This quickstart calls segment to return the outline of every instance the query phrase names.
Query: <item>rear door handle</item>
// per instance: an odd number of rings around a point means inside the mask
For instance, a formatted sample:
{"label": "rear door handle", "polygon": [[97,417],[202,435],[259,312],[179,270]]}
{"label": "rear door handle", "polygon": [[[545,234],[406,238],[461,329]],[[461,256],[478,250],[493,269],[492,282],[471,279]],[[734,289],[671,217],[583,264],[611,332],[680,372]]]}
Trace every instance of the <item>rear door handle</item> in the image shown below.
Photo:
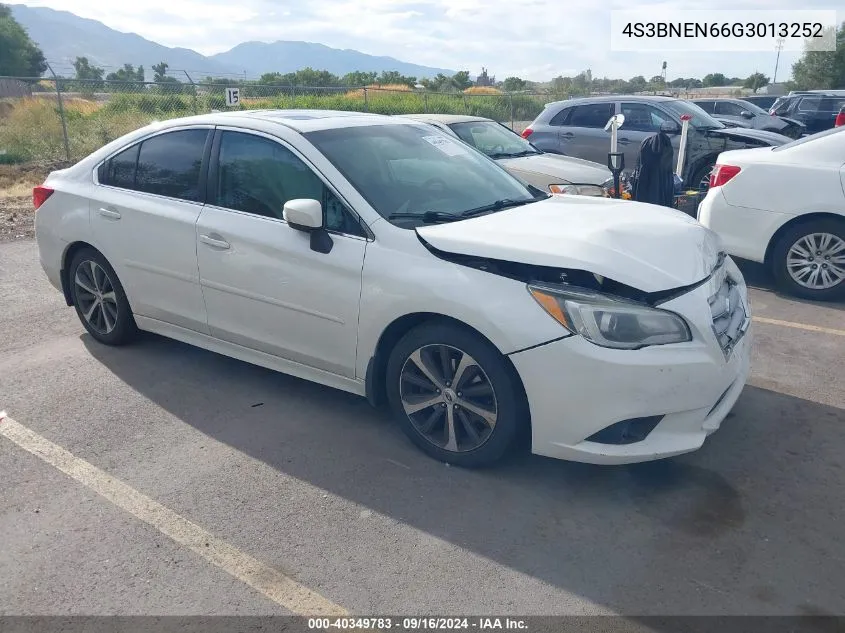
{"label": "rear door handle", "polygon": [[121,214],[117,211],[112,209],[104,208],[98,208],[98,212],[101,216],[112,219],[121,219]]}
{"label": "rear door handle", "polygon": [[570,138],[574,137],[574,134],[570,132],[566,133],[561,133],[561,136],[566,138]]}
{"label": "rear door handle", "polygon": [[627,137],[623,137],[617,139],[618,144],[625,145],[629,144],[631,141]]}
{"label": "rear door handle", "polygon": [[213,237],[209,235],[204,235],[200,235],[200,241],[212,247],[219,249],[225,250],[230,248],[230,244],[226,241],[219,237]]}

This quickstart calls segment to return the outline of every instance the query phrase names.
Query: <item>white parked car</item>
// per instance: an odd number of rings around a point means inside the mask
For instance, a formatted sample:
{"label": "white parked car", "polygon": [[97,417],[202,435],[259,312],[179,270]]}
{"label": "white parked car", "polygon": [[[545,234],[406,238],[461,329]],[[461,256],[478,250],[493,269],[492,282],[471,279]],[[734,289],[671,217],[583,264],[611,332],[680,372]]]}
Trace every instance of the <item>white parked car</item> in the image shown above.
{"label": "white parked car", "polygon": [[601,164],[577,158],[544,152],[534,146],[518,134],[497,121],[477,116],[446,114],[411,114],[402,116],[432,125],[476,148],[498,162],[510,172],[524,181],[547,192],[609,197],[608,189],[612,187],[612,174],[608,168]]}
{"label": "white parked car", "polygon": [[834,128],[778,147],[728,151],[720,155],[711,177],[710,191],[699,206],[698,220],[721,236],[727,250],[731,255],[769,265],[780,288],[791,295],[814,300],[831,300],[845,297],[845,128]]}
{"label": "white parked car", "polygon": [[504,455],[521,431],[531,432],[533,453],[559,458],[611,464],[650,460],[696,450],[721,423],[743,389],[749,369],[750,324],[743,278],[713,232],[671,209],[612,199],[547,194],[525,185],[483,154],[429,126],[396,117],[303,110],[235,112],[192,117],[148,126],[114,141],[68,169],[54,172],[34,192],[37,240],[43,269],[94,339],[106,344],[125,344],[139,328],[389,404],[401,426],[418,447],[438,459],[465,466],[487,464]]}

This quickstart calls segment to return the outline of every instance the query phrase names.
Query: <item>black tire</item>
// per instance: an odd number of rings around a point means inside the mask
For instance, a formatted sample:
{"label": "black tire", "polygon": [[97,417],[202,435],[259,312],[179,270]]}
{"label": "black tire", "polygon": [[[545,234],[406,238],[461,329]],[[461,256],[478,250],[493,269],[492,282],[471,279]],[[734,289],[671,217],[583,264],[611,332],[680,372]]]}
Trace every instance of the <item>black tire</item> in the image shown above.
{"label": "black tire", "polygon": [[[709,190],[709,179],[705,187],[700,184],[705,178],[709,176],[715,165],[715,160],[712,161],[705,164],[697,169],[691,179],[690,186],[695,188],[699,193],[704,194]],[[689,186],[684,188],[689,189]]]}
{"label": "black tire", "polygon": [[[113,268],[102,254],[92,248],[84,248],[74,254],[69,267],[68,280],[72,301],[81,322],[90,335],[103,344],[117,346],[132,342],[138,331],[125,292]],[[92,267],[92,262],[105,276],[94,273],[97,285],[96,291],[105,290],[104,296],[113,292],[114,306],[113,311],[109,300],[108,317],[104,315],[105,307],[100,311],[94,310],[101,318],[102,327],[97,327],[97,318],[87,319],[83,308],[92,304],[92,295],[81,288],[77,282],[77,274],[85,281],[91,280],[91,271],[97,269]]]}
{"label": "black tire", "polygon": [[787,257],[792,246],[806,236],[816,233],[829,233],[845,241],[845,221],[832,218],[823,218],[798,223],[788,228],[779,238],[772,249],[770,264],[773,276],[780,290],[787,294],[804,299],[818,301],[829,301],[845,298],[845,280],[840,280],[837,285],[824,289],[813,289],[802,285],[792,278],[787,267]]}
{"label": "black tire", "polygon": [[[500,460],[516,445],[520,429],[525,430],[529,423],[528,407],[516,373],[497,349],[473,331],[450,323],[440,322],[429,322],[421,325],[408,332],[394,347],[389,357],[386,370],[386,394],[391,411],[403,430],[415,445],[428,455],[440,461],[467,468],[488,466]],[[495,425],[480,445],[470,450],[448,450],[433,443],[419,430],[404,409],[401,390],[402,373],[411,355],[416,351],[429,346],[445,346],[469,355],[492,387],[495,399],[496,417]],[[455,432],[471,439],[457,417],[458,413],[454,413],[456,430],[460,423],[462,428]],[[443,433],[447,432],[444,418]],[[476,376],[481,375],[474,369]]]}

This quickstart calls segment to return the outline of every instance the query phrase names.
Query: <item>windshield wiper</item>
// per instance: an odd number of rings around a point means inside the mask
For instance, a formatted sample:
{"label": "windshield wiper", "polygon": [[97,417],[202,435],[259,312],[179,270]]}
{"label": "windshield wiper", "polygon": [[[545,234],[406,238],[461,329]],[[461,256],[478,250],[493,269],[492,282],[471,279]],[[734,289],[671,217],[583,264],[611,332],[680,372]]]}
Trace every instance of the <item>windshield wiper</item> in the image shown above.
{"label": "windshield wiper", "polygon": [[523,200],[501,199],[492,203],[471,209],[466,210],[457,215],[461,218],[465,218],[474,216],[489,212],[522,205],[535,201],[535,199]]}
{"label": "windshield wiper", "polygon": [[521,151],[512,153],[500,152],[489,154],[490,157],[495,159],[500,158],[514,158],[537,154],[541,152],[530,150],[525,150]]}
{"label": "windshield wiper", "polygon": [[448,222],[460,220],[462,218],[454,214],[438,212],[439,211],[427,211],[422,213],[406,212],[398,212],[388,215],[386,220],[401,219],[415,219],[420,221],[424,224],[432,224],[442,222]]}

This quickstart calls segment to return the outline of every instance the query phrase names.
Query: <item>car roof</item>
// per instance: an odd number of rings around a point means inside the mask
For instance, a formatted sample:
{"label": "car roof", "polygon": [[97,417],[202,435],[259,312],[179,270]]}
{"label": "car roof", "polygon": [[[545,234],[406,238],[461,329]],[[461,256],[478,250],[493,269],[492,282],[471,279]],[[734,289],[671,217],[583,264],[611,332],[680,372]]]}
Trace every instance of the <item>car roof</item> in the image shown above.
{"label": "car roof", "polygon": [[661,95],[609,95],[582,97],[575,97],[565,100],[549,103],[547,107],[550,106],[575,105],[581,103],[589,103],[612,102],[623,100],[630,102],[662,102],[677,101],[681,100],[675,97]]}
{"label": "car roof", "polygon": [[471,122],[496,122],[491,119],[483,117],[468,115],[444,114],[431,114],[425,113],[423,114],[412,114],[396,115],[399,117],[412,119],[422,121],[430,121],[437,122],[448,125],[456,123]]}
{"label": "car roof", "polygon": [[319,130],[370,125],[410,124],[407,120],[403,121],[391,116],[361,112],[324,110],[294,109],[266,109],[262,110],[240,110],[225,112],[218,112],[166,120],[158,123],[159,128],[189,125],[225,125],[230,124],[247,125],[252,121],[261,121],[283,125],[301,133]]}

